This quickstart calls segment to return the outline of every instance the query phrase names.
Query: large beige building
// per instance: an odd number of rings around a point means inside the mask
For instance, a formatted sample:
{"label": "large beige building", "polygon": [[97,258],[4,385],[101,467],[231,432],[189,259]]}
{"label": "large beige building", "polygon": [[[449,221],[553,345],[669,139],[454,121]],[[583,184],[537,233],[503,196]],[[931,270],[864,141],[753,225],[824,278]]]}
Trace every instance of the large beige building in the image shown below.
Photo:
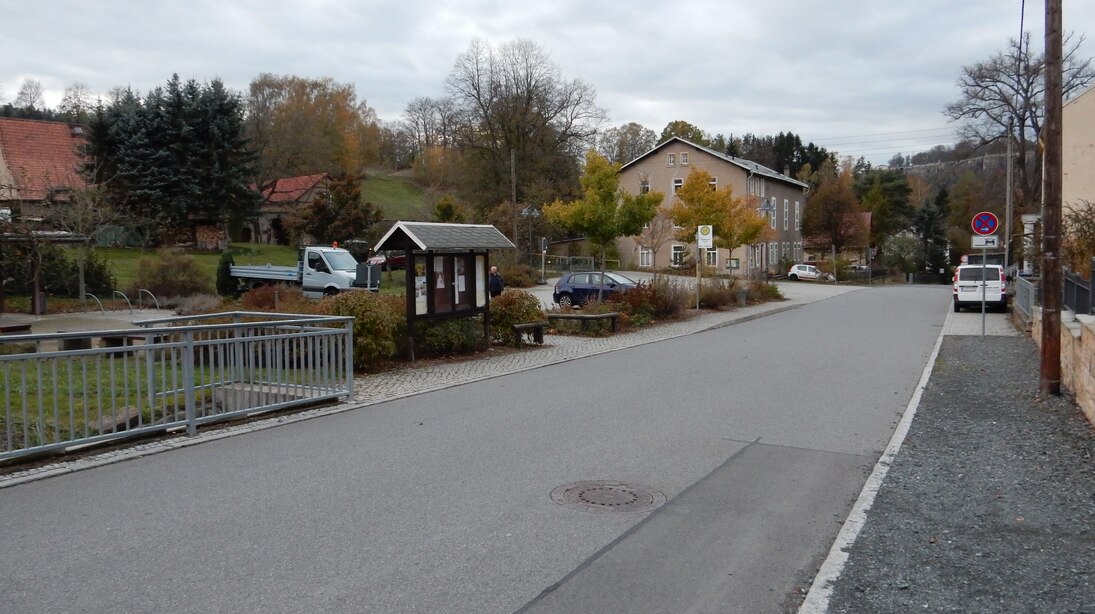
{"label": "large beige building", "polygon": [[1084,202],[1095,204],[1095,86],[1066,102],[1063,108],[1062,126],[1063,166],[1062,200],[1064,208],[1083,206]]}
{"label": "large beige building", "polygon": [[[769,222],[769,228],[762,243],[742,246],[734,250],[719,249],[706,251],[705,264],[725,273],[742,276],[759,272],[778,273],[783,264],[804,259],[801,227],[808,185],[753,162],[729,156],[674,136],[620,169],[620,187],[633,194],[657,191],[666,195],[661,207],[666,210],[672,206],[677,191],[693,168],[708,171],[717,187],[732,186],[734,195],[747,198]],[[618,240],[618,245],[624,264],[640,268],[662,269],[673,265],[687,254],[694,255],[695,245],[670,239],[661,245],[652,245],[642,237],[629,237]]]}

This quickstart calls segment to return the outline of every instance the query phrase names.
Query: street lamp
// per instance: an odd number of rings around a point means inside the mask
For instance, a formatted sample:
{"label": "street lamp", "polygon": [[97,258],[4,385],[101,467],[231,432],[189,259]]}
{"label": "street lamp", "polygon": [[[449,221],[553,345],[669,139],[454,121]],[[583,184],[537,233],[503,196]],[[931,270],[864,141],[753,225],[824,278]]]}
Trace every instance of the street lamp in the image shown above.
{"label": "street lamp", "polygon": [[[521,217],[529,220],[529,266],[532,266],[532,222],[536,219],[540,217],[540,210],[529,205],[528,207],[521,209]],[[539,283],[546,283],[544,280],[544,254],[541,247],[540,254],[540,279]]]}
{"label": "street lamp", "polygon": [[533,224],[536,218],[540,216],[539,210],[530,205],[521,210],[521,216],[528,220],[528,249],[529,263],[531,267],[532,245],[532,238]]}

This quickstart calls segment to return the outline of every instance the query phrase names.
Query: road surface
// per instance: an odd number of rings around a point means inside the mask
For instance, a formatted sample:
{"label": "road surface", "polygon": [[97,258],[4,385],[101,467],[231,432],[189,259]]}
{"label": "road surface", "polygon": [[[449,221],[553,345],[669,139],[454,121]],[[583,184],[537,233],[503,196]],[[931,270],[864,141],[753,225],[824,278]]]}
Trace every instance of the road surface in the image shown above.
{"label": "road surface", "polygon": [[[896,286],[858,290],[741,324],[542,368],[0,490],[0,551],[6,554],[0,589],[4,611],[99,612],[714,612],[783,612],[793,609],[797,592],[812,578],[915,389],[950,307],[948,287]],[[602,480],[665,496],[666,503],[648,512],[589,512],[559,505],[551,494],[571,483]]]}

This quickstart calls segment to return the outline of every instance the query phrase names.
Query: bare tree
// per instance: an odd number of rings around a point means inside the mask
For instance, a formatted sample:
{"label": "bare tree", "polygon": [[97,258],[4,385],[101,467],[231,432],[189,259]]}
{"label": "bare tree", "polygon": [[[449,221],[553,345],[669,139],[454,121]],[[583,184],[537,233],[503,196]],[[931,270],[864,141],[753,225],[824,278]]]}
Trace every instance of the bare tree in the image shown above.
{"label": "bare tree", "polygon": [[642,247],[650,250],[652,255],[652,263],[655,267],[654,272],[657,278],[657,254],[661,247],[673,238],[676,233],[673,223],[665,209],[659,208],[657,214],[645,226],[637,238],[637,243]]}
{"label": "bare tree", "polygon": [[606,130],[598,137],[598,151],[612,162],[622,164],[627,164],[653,148],[657,143],[657,135],[654,131],[634,122],[630,122],[619,127]]}
{"label": "bare tree", "polygon": [[[1044,114],[1044,82],[1045,56],[1032,54],[1029,33],[1024,33],[1022,41],[1010,40],[1008,49],[987,60],[963,68],[958,84],[962,92],[961,99],[946,106],[945,114],[953,120],[962,122],[961,135],[983,146],[1007,139],[1010,134],[1017,144],[1015,164],[1018,176],[1018,201],[1021,206],[1036,203],[1040,192],[1040,174],[1029,160],[1041,133]],[[1095,78],[1091,58],[1081,58],[1077,52],[1085,37],[1069,35],[1065,41],[1063,93],[1065,99],[1089,85]]]}
{"label": "bare tree", "polygon": [[78,238],[81,248],[76,255],[78,278],[78,292],[82,302],[86,298],[86,267],[96,235],[106,227],[116,224],[122,217],[121,213],[109,205],[104,191],[101,186],[70,191],[65,200],[51,202],[46,221],[56,228],[70,233]]}
{"label": "bare tree", "polygon": [[80,123],[86,123],[93,107],[92,93],[89,87],[85,83],[77,82],[69,86],[65,91],[58,110],[71,122]]}
{"label": "bare tree", "polygon": [[24,109],[41,109],[45,106],[43,96],[44,89],[40,81],[35,80],[28,77],[24,79],[13,105],[15,108]]}
{"label": "bare tree", "polygon": [[460,118],[459,147],[467,151],[472,168],[467,176],[469,193],[480,207],[489,207],[500,201],[525,202],[527,188],[534,180],[545,179],[560,188],[559,196],[571,197],[576,195],[579,155],[590,147],[598,129],[605,119],[605,111],[596,105],[594,88],[582,81],[564,79],[545,51],[530,40],[516,40],[494,48],[476,40],[458,59],[446,83],[448,93]]}

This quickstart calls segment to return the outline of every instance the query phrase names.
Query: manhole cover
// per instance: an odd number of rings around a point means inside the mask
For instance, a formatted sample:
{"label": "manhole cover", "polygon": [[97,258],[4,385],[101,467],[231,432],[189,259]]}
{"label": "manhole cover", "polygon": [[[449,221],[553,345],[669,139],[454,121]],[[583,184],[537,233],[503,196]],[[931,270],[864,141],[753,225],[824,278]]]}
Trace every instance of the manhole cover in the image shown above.
{"label": "manhole cover", "polygon": [[551,491],[551,499],[562,506],[589,512],[639,512],[653,510],[666,502],[666,496],[657,489],[611,481],[584,481],[560,486]]}

